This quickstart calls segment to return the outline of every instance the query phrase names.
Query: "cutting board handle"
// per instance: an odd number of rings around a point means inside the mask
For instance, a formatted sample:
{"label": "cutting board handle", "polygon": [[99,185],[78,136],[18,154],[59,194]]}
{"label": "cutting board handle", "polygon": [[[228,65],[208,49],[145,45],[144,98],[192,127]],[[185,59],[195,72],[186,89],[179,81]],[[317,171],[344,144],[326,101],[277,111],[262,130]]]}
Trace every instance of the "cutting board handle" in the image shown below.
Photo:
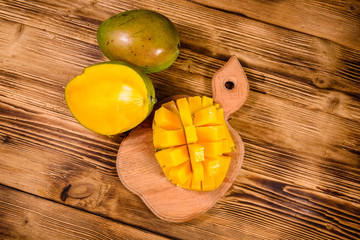
{"label": "cutting board handle", "polygon": [[213,97],[214,101],[220,104],[224,111],[224,115],[225,119],[228,119],[230,115],[238,110],[245,102],[248,96],[249,92],[249,84],[247,78],[243,69],[241,65],[236,56],[233,55],[223,67],[214,74],[212,81],[212,87]]}

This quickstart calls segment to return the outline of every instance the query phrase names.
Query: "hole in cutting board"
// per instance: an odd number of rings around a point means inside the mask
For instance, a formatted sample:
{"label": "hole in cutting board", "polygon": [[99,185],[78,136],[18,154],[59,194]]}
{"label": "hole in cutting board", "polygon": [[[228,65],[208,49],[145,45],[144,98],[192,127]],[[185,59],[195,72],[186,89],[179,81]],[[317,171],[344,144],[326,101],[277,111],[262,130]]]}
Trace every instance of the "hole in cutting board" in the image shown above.
{"label": "hole in cutting board", "polygon": [[230,81],[226,81],[228,82],[225,82],[225,88],[229,90],[232,90],[235,86],[234,82]]}

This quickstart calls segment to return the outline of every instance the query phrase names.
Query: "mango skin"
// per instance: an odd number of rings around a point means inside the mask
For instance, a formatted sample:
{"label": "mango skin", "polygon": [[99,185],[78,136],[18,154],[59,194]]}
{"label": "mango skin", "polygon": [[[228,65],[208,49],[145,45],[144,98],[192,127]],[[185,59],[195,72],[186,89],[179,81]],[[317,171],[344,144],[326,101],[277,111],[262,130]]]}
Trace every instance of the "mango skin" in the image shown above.
{"label": "mango skin", "polygon": [[105,56],[112,61],[117,60],[129,62],[141,68],[146,73],[152,73],[161,71],[169,67],[177,58],[179,54],[180,39],[177,30],[170,20],[161,14],[147,10],[130,10],[115,15],[104,21],[98,28],[97,37],[98,45]]}

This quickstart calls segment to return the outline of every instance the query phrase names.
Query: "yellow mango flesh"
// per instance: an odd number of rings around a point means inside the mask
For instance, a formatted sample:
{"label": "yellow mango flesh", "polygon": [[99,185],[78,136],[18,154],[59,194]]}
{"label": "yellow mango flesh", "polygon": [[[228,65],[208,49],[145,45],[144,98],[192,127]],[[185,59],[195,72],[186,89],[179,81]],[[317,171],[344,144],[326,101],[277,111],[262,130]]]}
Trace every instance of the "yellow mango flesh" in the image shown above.
{"label": "yellow mango flesh", "polygon": [[191,161],[197,162],[201,162],[204,161],[204,147],[202,145],[198,144],[189,144],[188,147],[188,149]]}
{"label": "yellow mango flesh", "polygon": [[156,126],[160,127],[167,130],[173,130],[180,129],[182,128],[182,124],[179,115],[171,111],[164,107],[161,107],[155,112],[154,119]]}
{"label": "yellow mango flesh", "polygon": [[198,141],[198,139],[195,127],[192,125],[188,126],[186,126],[184,127],[186,140],[188,144],[194,143]]}
{"label": "yellow mango flesh", "polygon": [[183,184],[179,184],[181,183],[176,184],[177,186],[187,189],[191,189],[192,175],[192,173],[189,173],[189,176],[186,176],[187,179],[185,183]]}
{"label": "yellow mango flesh", "polygon": [[190,109],[188,102],[186,98],[180,98],[182,99],[177,99],[176,104],[177,102],[177,105],[180,115],[183,126],[188,126],[193,125],[192,120]]}
{"label": "yellow mango flesh", "polygon": [[176,166],[188,160],[189,160],[189,154],[186,146],[185,145],[177,147],[169,148],[159,151],[156,152],[155,155],[161,167],[169,167]]}
{"label": "yellow mango flesh", "polygon": [[188,98],[190,111],[192,115],[199,111],[202,107],[202,101],[201,97],[197,96],[193,97],[190,97]]}
{"label": "yellow mango flesh", "polygon": [[224,139],[225,139],[226,135],[225,128],[228,128],[224,125],[216,125],[218,126],[213,126],[197,127],[196,129],[196,133],[199,141],[203,142],[214,141],[218,141]]}
{"label": "yellow mango flesh", "polygon": [[198,180],[194,177],[194,174],[191,180],[191,182],[190,189],[193,190],[198,191],[202,191],[202,181]]}
{"label": "yellow mango flesh", "polygon": [[87,128],[97,133],[105,135],[114,135],[132,129],[144,120],[152,110],[155,98],[153,85],[146,75],[145,75],[126,63],[118,62],[109,62],[94,65],[84,69],[83,73],[77,76],[71,81],[67,85],[65,89],[65,100],[71,112],[80,123]]}
{"label": "yellow mango flesh", "polygon": [[228,138],[224,139],[220,142],[222,142],[222,152],[224,153],[228,153],[232,152],[235,148],[235,144],[233,140]]}
{"label": "yellow mango flesh", "polygon": [[209,107],[213,105],[213,99],[205,96],[204,96],[202,98],[202,107],[204,108]]}
{"label": "yellow mango flesh", "polygon": [[[214,103],[212,98],[204,97],[191,97],[189,98],[183,98],[168,102],[158,109],[159,113],[155,112],[155,116],[153,124],[153,139],[154,145],[157,150],[155,155],[166,177],[175,185],[182,188],[199,191],[210,191],[219,187],[225,178],[231,161],[231,157],[223,155],[235,150],[234,143],[228,130],[225,121],[223,111],[217,103]],[[177,129],[180,123],[175,119],[180,119],[181,128]],[[159,119],[161,117],[167,117],[167,120]]]}
{"label": "yellow mango flesh", "polygon": [[223,142],[227,140],[225,138],[224,140],[208,142],[199,142],[200,145],[204,147],[204,156],[209,157],[213,156],[213,157],[222,155],[224,153],[229,153],[232,151],[227,151],[228,149],[226,144],[225,148],[223,145],[225,144]]}
{"label": "yellow mango flesh", "polygon": [[166,130],[156,126],[153,129],[153,143],[155,147],[155,148],[159,149],[172,147],[186,144],[185,134],[184,133],[183,129],[175,130]]}
{"label": "yellow mango flesh", "polygon": [[211,106],[202,109],[195,113],[194,118],[194,125],[197,126],[206,126],[219,125],[223,124],[224,120],[223,109],[217,109],[216,106]]}
{"label": "yellow mango flesh", "polygon": [[192,175],[190,174],[192,174],[190,161],[187,161],[177,166],[172,167],[169,172],[169,176],[171,177],[173,183],[183,185],[187,182],[190,177],[191,180]]}
{"label": "yellow mango flesh", "polygon": [[178,115],[179,115],[179,111],[178,110],[175,102],[173,101],[172,101],[162,104],[162,108],[163,107]]}
{"label": "yellow mango flesh", "polygon": [[204,147],[198,144],[189,144],[188,147],[190,155],[190,161],[192,169],[193,174],[193,178],[196,182],[204,180],[204,169],[202,164],[200,163],[205,160],[204,155]]}
{"label": "yellow mango flesh", "polygon": [[204,180],[202,182],[202,191],[210,191],[216,189],[215,186],[215,181],[213,176],[209,175],[205,172],[204,175]]}
{"label": "yellow mango flesh", "polygon": [[169,173],[172,168],[173,167],[162,167],[162,169],[166,177],[171,181],[171,178]]}

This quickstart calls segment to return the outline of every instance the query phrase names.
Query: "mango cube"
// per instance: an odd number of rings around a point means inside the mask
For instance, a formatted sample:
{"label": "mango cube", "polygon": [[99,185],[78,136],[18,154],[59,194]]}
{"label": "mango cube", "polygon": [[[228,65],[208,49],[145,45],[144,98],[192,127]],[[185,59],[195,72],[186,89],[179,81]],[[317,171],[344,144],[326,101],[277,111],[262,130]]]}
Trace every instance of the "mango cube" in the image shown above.
{"label": "mango cube", "polygon": [[177,166],[171,168],[169,172],[169,176],[171,177],[173,183],[183,185],[187,182],[190,177],[191,180],[192,175],[190,174],[192,174],[190,161],[187,161]]}
{"label": "mango cube", "polygon": [[188,126],[193,125],[192,122],[193,122],[192,119],[190,111],[189,104],[186,98],[176,99],[177,106],[179,110],[180,116],[183,126]]}
{"label": "mango cube", "polygon": [[195,127],[193,125],[189,125],[184,127],[185,131],[185,135],[187,144],[189,144],[194,143],[198,141],[198,137],[197,136]]}
{"label": "mango cube", "polygon": [[215,189],[215,180],[213,176],[209,175],[206,173],[204,173],[204,180],[202,182],[202,191],[211,191]]}
{"label": "mango cube", "polygon": [[176,166],[188,160],[189,160],[189,155],[188,153],[187,146],[185,145],[177,147],[169,148],[155,152],[155,156],[159,163],[161,167],[169,167]]}
{"label": "mango cube", "polygon": [[172,167],[162,167],[162,169],[166,177],[171,181],[171,177],[170,177],[169,173]]}
{"label": "mango cube", "polygon": [[198,144],[189,144],[188,146],[189,152],[193,175],[193,179],[195,182],[202,181],[204,178],[204,173],[203,166],[200,162],[204,161],[204,148]]}
{"label": "mango cube", "polygon": [[153,130],[153,143],[155,147],[155,148],[160,149],[165,148],[182,145],[185,145],[186,143],[185,135],[183,129],[175,130],[166,130],[156,126]]}
{"label": "mango cube", "polygon": [[191,161],[193,176],[194,180],[197,181],[202,181],[204,178],[204,170],[203,165],[199,162]]}
{"label": "mango cube", "polygon": [[204,157],[204,147],[198,144],[189,144],[188,147],[188,149],[191,161],[197,162],[201,162],[205,160]]}
{"label": "mango cube", "polygon": [[183,184],[178,183],[177,186],[187,189],[191,189],[192,177],[193,174],[191,172],[189,177],[188,175],[186,182]]}
{"label": "mango cube", "polygon": [[192,115],[199,111],[202,107],[202,101],[201,97],[197,96],[193,97],[189,97],[188,99],[189,101],[189,105],[190,111]]}
{"label": "mango cube", "polygon": [[182,124],[179,115],[169,110],[164,107],[160,107],[155,113],[154,117],[155,125],[161,128],[168,130],[173,130],[180,129],[182,128]]}
{"label": "mango cube", "polygon": [[221,156],[221,167],[216,175],[214,175],[215,184],[215,188],[217,188],[221,185],[225,178],[227,172],[229,168],[231,161],[231,157],[227,156]]}
{"label": "mango cube", "polygon": [[196,129],[196,133],[198,137],[198,141],[205,142],[214,141],[218,141],[224,139],[226,136],[225,129],[224,125],[220,125],[216,126],[211,126],[197,127]]}
{"label": "mango cube", "polygon": [[202,162],[204,169],[204,170],[206,174],[211,176],[215,175],[220,171],[220,167],[221,163],[220,164],[219,159],[215,158],[208,158],[208,156],[204,162]]}
{"label": "mango cube", "polygon": [[213,104],[213,99],[205,96],[203,96],[202,99],[202,106],[203,108],[212,106]]}
{"label": "mango cube", "polygon": [[224,173],[227,172],[231,159],[231,157],[229,156],[218,156],[216,157],[207,157],[206,156],[205,161],[202,162],[204,169],[205,172],[209,175],[216,175],[220,173]]}
{"label": "mango cube", "polygon": [[179,112],[176,105],[174,101],[172,99],[172,101],[162,104],[162,108],[163,107],[173,112],[174,113],[179,115]]}
{"label": "mango cube", "polygon": [[234,141],[230,138],[227,138],[222,140],[222,152],[225,153],[230,153],[235,150],[235,145]]}
{"label": "mango cube", "polygon": [[194,120],[194,125],[197,126],[220,125],[224,123],[224,118],[223,109],[216,109],[216,107],[215,106],[211,106],[202,109],[195,113]]}
{"label": "mango cube", "polygon": [[[223,140],[210,142],[199,142],[200,145],[204,147],[204,156],[208,157],[209,156],[218,156],[223,154],[224,153],[229,153],[232,151],[227,151],[228,149],[223,146],[224,145],[223,142],[228,140],[226,139]],[[226,151],[224,151],[225,149]]]}
{"label": "mango cube", "polygon": [[193,173],[192,180],[191,184],[190,189],[198,191],[201,191],[202,189],[202,180],[198,180],[195,178],[197,178]]}

